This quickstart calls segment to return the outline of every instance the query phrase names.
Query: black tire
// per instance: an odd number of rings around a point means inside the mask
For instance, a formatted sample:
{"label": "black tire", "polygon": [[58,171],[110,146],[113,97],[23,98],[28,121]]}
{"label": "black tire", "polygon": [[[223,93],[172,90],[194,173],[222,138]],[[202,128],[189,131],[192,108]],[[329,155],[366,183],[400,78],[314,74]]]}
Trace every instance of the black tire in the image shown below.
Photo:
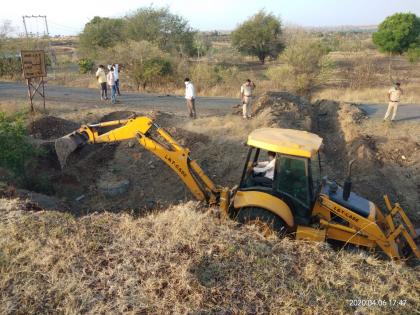
{"label": "black tire", "polygon": [[239,222],[243,224],[254,224],[257,222],[263,223],[266,227],[270,229],[270,233],[262,231],[265,237],[273,233],[277,234],[279,237],[283,237],[287,231],[287,227],[285,223],[281,218],[269,211],[265,209],[257,207],[243,207],[245,208],[240,208],[235,219]]}

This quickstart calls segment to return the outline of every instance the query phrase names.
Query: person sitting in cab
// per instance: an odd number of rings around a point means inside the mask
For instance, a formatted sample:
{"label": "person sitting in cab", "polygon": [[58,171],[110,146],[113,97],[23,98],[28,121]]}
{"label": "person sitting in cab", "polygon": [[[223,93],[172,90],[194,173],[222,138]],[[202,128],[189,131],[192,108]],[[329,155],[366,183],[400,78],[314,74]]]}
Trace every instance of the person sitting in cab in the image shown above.
{"label": "person sitting in cab", "polygon": [[255,185],[267,187],[272,187],[274,175],[276,160],[276,153],[274,152],[268,151],[268,161],[258,162],[259,163],[254,163],[253,168],[253,173],[252,180],[254,184]]}

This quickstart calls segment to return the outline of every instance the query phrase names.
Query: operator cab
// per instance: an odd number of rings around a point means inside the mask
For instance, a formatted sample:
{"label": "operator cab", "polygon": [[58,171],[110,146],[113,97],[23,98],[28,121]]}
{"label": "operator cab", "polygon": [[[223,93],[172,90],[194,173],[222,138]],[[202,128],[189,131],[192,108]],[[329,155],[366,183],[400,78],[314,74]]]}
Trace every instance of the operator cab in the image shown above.
{"label": "operator cab", "polygon": [[[319,155],[319,149],[322,143],[322,138],[314,134],[305,131],[275,128],[265,128],[255,130],[249,135],[247,143],[250,148],[247,157],[239,188],[240,191],[258,191],[265,192],[280,198],[287,203],[294,213],[295,219],[297,224],[303,224],[308,222],[310,216],[312,207],[319,192],[321,184],[321,175]],[[264,176],[264,174],[256,175],[253,170],[253,166],[257,163],[263,161],[268,161],[268,154],[275,154],[275,164],[274,175],[272,181],[255,181],[255,176]]]}

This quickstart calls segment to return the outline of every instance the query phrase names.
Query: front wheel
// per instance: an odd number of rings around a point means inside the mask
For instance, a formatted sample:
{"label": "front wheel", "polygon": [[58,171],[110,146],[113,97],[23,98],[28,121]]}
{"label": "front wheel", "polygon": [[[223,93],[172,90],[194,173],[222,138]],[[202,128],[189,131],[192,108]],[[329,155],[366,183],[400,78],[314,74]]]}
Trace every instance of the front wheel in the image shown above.
{"label": "front wheel", "polygon": [[286,225],[283,220],[276,215],[272,213],[265,209],[257,207],[246,207],[240,208],[236,217],[237,221],[243,224],[254,225],[258,228],[259,232],[265,237],[268,237],[276,233],[279,237],[283,237],[286,233]]}

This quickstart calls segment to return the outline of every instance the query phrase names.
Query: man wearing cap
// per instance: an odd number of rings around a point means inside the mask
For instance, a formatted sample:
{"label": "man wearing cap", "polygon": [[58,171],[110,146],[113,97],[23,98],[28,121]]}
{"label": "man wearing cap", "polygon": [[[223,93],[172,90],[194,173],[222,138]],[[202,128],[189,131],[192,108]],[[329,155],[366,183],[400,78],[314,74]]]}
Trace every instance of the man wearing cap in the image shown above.
{"label": "man wearing cap", "polygon": [[387,111],[384,118],[384,122],[388,119],[392,111],[391,121],[394,121],[396,116],[397,110],[401,97],[403,93],[402,89],[400,87],[400,82],[396,82],[394,86],[388,91],[388,97],[389,103]]}
{"label": "man wearing cap", "polygon": [[243,106],[243,118],[246,119],[250,119],[251,117],[251,108],[252,104],[253,90],[255,89],[256,85],[249,79],[247,79],[245,83],[241,86],[241,99]]}
{"label": "man wearing cap", "polygon": [[196,97],[195,90],[194,86],[188,77],[184,79],[185,87],[185,97],[187,104],[189,112],[189,116],[194,119],[196,118],[195,99]]}

